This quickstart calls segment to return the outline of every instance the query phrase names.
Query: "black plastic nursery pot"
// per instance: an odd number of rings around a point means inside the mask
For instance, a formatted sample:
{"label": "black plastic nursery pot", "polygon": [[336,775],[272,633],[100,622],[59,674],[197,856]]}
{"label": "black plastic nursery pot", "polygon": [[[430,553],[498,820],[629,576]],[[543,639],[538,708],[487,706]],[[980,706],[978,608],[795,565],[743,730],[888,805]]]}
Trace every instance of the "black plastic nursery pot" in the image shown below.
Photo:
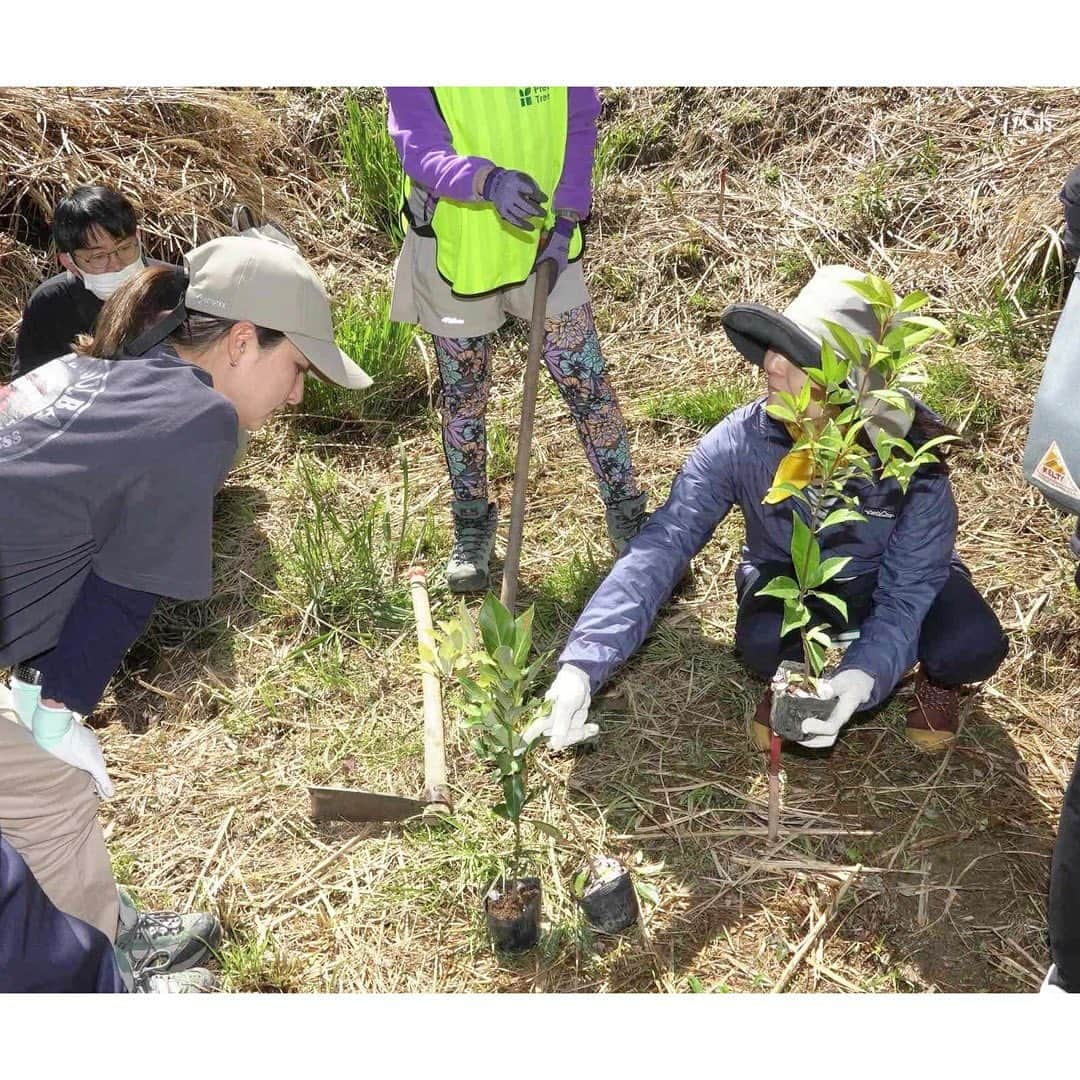
{"label": "black plastic nursery pot", "polygon": [[773,731],[785,740],[798,741],[805,738],[801,725],[805,719],[824,719],[829,716],[836,703],[834,699],[823,699],[813,694],[803,683],[789,683],[790,676],[796,674],[805,677],[807,673],[805,665],[791,661],[783,661],[772,681],[772,699],[770,722]]}
{"label": "black plastic nursery pot", "polygon": [[496,882],[484,897],[484,906],[488,931],[496,947],[504,951],[518,951],[530,948],[538,941],[542,898],[541,884],[538,878],[528,877]]}
{"label": "black plastic nursery pot", "polygon": [[630,872],[616,860],[604,857],[593,861],[582,871],[589,875],[582,896],[574,896],[592,928],[602,934],[616,934],[635,924],[640,916],[636,893]]}

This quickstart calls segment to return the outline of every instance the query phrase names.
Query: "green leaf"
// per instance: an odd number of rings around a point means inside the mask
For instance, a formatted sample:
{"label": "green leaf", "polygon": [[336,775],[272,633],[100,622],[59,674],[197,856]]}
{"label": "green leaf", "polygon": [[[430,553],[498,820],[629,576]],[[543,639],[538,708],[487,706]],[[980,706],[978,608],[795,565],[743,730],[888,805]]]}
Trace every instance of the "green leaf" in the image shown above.
{"label": "green leaf", "polygon": [[905,313],[915,311],[924,306],[931,298],[928,294],[920,290],[914,290],[902,298],[898,308],[898,313]]}
{"label": "green leaf", "polygon": [[801,415],[805,414],[810,404],[812,392],[812,385],[808,379],[801,388],[796,398],[796,411]]}
{"label": "green leaf", "polygon": [[574,878],[572,884],[572,892],[575,897],[579,899],[584,897],[586,885],[588,884],[590,873],[588,868],[580,871]]}
{"label": "green leaf", "polygon": [[918,453],[921,454],[932,449],[934,447],[946,443],[958,441],[958,436],[949,434],[945,434],[931,439],[922,444],[918,449]]}
{"label": "green leaf", "polygon": [[791,409],[784,405],[779,403],[773,403],[766,406],[766,411],[770,417],[782,422],[797,423],[797,418],[795,414]]}
{"label": "green leaf", "polygon": [[819,675],[824,670],[825,654],[825,650],[818,642],[808,637],[804,645],[808,666],[815,677]]}
{"label": "green leaf", "polygon": [[815,590],[811,590],[810,594],[827,603],[840,613],[842,617],[846,620],[848,616],[847,602],[840,597],[830,593]]}
{"label": "green leaf", "polygon": [[510,820],[518,820],[526,800],[526,794],[523,781],[518,771],[502,778],[502,787],[506,809]]}
{"label": "green leaf", "polygon": [[784,615],[781,630],[781,637],[785,636],[792,631],[797,629],[809,622],[811,617],[810,612],[801,601],[784,600]]}
{"label": "green leaf", "polygon": [[829,580],[842,570],[850,561],[850,557],[832,557],[821,563],[813,585],[816,586],[823,584]]}
{"label": "green leaf", "polygon": [[798,514],[793,514],[792,527],[791,554],[798,582],[804,588],[814,584],[813,575],[817,569],[820,559],[820,550],[812,535],[809,527]]}
{"label": "green leaf", "polygon": [[798,597],[800,590],[797,582],[790,577],[782,575],[774,578],[754,594],[758,596],[768,596],[783,599],[793,599]]}
{"label": "green leaf", "polygon": [[658,888],[650,882],[642,881],[634,878],[634,886],[639,898],[654,906],[658,905],[660,901],[660,896]]}
{"label": "green leaf", "polygon": [[506,646],[512,650],[515,644],[515,625],[513,616],[494,595],[489,594],[482,605],[479,620],[482,641],[487,652],[493,656],[500,646]]}
{"label": "green leaf", "polygon": [[833,336],[846,360],[851,364],[860,364],[862,357],[862,351],[856,338],[845,328],[839,324],[828,320],[821,320]]}
{"label": "green leaf", "polygon": [[949,332],[947,328],[940,320],[926,316],[909,315],[903,321],[903,325],[911,325],[934,330],[937,334],[948,335]]}
{"label": "green leaf", "polygon": [[567,843],[565,836],[554,826],[544,821],[533,821],[531,823],[535,829],[554,840],[557,844],[565,846]]}
{"label": "green leaf", "polygon": [[870,395],[884,402],[894,408],[901,410],[910,414],[912,408],[911,399],[899,391],[886,389],[870,391]]}
{"label": "green leaf", "polygon": [[514,650],[514,663],[519,667],[524,667],[528,658],[532,643],[532,626],[534,615],[534,605],[530,605],[516,620],[515,627],[516,644]]}
{"label": "green leaf", "polygon": [[[841,385],[845,382],[849,367],[849,363],[840,359],[837,355],[833,347],[827,340],[823,340],[821,347],[821,370],[827,382],[836,390],[842,389]],[[830,393],[830,401],[834,395]]]}
{"label": "green leaf", "polygon": [[864,522],[867,520],[865,516],[855,510],[842,508],[831,512],[825,519],[822,524],[821,529],[823,530],[835,525],[847,522]]}

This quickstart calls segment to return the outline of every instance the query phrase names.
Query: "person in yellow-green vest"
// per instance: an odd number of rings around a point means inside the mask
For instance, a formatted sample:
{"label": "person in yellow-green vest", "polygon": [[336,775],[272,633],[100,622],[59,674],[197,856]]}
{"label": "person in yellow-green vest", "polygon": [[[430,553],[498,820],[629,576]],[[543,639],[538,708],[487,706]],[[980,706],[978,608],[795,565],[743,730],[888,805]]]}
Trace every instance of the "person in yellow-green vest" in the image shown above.
{"label": "person in yellow-green vest", "polygon": [[447,569],[448,585],[457,593],[487,589],[498,513],[487,492],[485,411],[491,383],[488,337],[511,316],[530,319],[535,269],[544,259],[554,262],[556,278],[547,304],[543,355],[547,367],[569,409],[599,485],[610,539],[619,552],[645,523],[645,497],[635,480],[625,422],[605,370],[580,261],[583,245],[580,224],[589,214],[599,97],[594,87],[388,87],[390,133],[406,176],[404,211],[409,227],[396,269],[391,319],[419,324],[433,336],[443,396],[443,443],[451,479],[454,543]]}

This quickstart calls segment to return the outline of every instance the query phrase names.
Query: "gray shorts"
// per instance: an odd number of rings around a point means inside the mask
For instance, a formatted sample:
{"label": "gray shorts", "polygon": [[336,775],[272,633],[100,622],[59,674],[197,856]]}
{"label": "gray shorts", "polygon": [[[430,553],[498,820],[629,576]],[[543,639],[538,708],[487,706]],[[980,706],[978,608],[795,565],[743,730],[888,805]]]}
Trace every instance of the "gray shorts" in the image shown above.
{"label": "gray shorts", "polygon": [[[438,273],[435,262],[435,238],[416,235],[411,229],[407,234],[396,265],[390,315],[392,321],[418,324],[435,336],[457,338],[482,336],[497,330],[510,314],[526,322],[531,318],[535,274],[522,284],[481,297],[466,299],[455,297],[446,281]],[[548,316],[560,314],[590,301],[579,259],[570,265],[560,276],[549,297],[546,310]]]}

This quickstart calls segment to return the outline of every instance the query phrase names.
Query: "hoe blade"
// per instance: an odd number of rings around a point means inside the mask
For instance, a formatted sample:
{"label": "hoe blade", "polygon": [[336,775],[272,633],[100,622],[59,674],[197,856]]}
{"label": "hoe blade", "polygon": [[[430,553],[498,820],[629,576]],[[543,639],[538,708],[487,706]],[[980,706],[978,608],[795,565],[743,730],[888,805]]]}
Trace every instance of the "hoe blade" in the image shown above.
{"label": "hoe blade", "polygon": [[373,793],[350,789],[329,787],[308,787],[311,815],[314,820],[342,820],[360,822],[394,821],[401,820],[423,813],[427,804],[419,800],[385,794]]}

